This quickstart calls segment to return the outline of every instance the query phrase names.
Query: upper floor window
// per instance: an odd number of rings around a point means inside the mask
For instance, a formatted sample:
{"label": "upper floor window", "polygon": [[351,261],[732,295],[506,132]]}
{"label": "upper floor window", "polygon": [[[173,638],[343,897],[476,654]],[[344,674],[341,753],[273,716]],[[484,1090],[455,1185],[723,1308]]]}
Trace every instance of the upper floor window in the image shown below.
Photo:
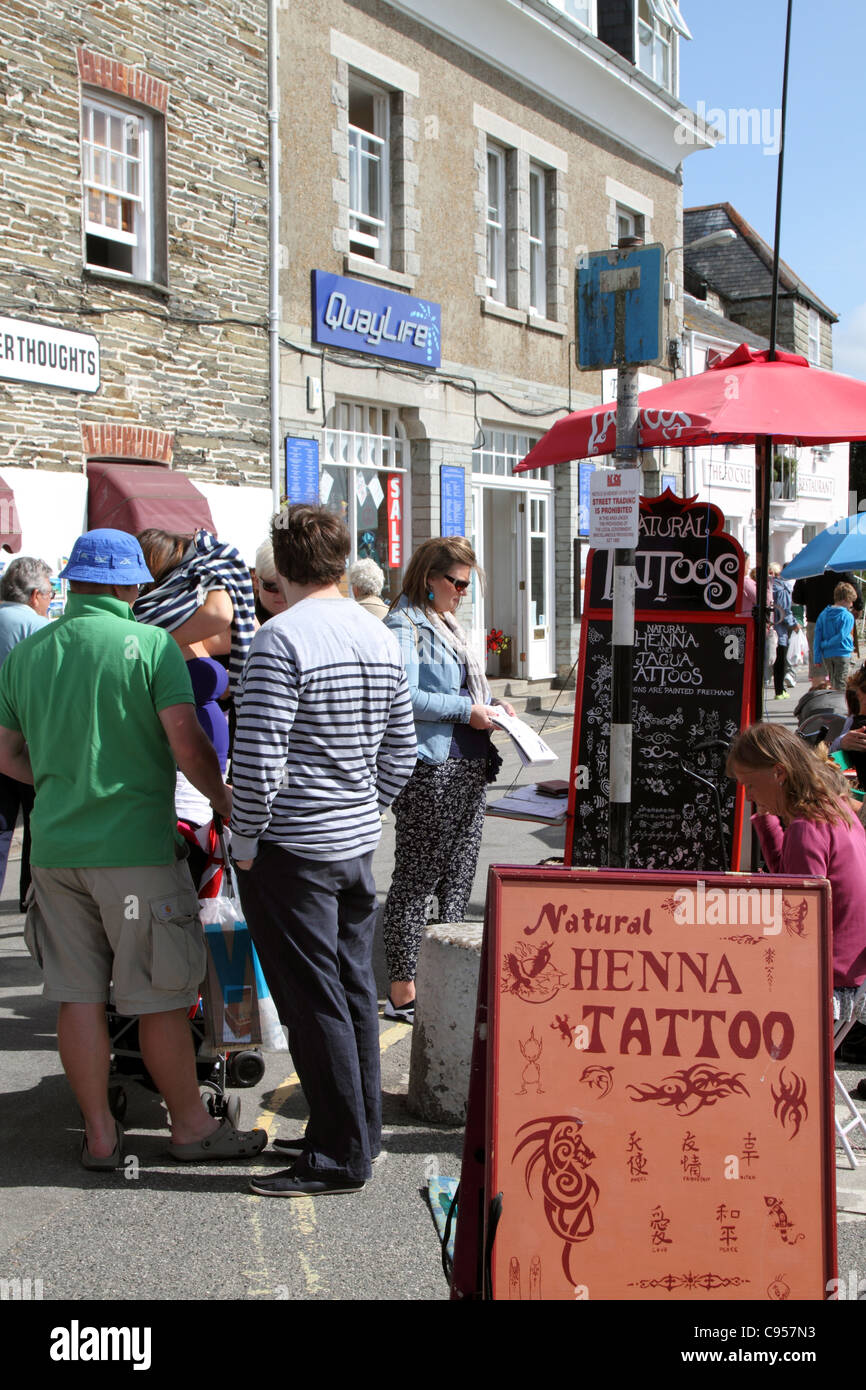
{"label": "upper floor window", "polygon": [[85,265],[138,280],[166,282],[165,249],[165,198],[158,172],[162,167],[163,122],[160,115],[106,96],[83,96],[81,116],[82,173],[84,208]]}
{"label": "upper floor window", "polygon": [[672,30],[669,13],[666,8],[666,0],[639,0],[638,13],[638,67],[662,86],[670,90],[672,86]]}
{"label": "upper floor window", "polygon": [[816,366],[820,365],[820,317],[816,310],[810,308],[809,313],[808,346],[808,360],[811,365]]}
{"label": "upper floor window", "polygon": [[547,276],[546,199],[546,172],[540,165],[530,164],[529,177],[529,210],[530,214],[529,237],[530,271],[530,311],[546,317],[548,309]]}
{"label": "upper floor window", "polygon": [[391,209],[389,143],[389,95],[352,74],[349,85],[349,213],[351,250],[383,264],[389,263]]}
{"label": "upper floor window", "polygon": [[506,301],[506,153],[503,148],[487,143],[487,211],[486,218],[487,240],[487,286],[489,297],[502,303]]}
{"label": "upper floor window", "polygon": [[629,237],[643,237],[645,233],[645,223],[643,215],[621,205],[617,204],[616,209],[616,222],[617,240]]}

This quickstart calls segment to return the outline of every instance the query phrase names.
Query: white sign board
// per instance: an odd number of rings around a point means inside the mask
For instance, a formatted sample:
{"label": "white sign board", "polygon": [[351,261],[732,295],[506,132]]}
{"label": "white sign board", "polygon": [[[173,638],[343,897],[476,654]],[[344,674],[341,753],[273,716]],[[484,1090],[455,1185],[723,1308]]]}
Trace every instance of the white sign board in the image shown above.
{"label": "white sign board", "polygon": [[100,385],[100,354],[98,341],[95,336],[30,321],[0,317],[0,378],[64,388],[75,391],[96,392]]}
{"label": "white sign board", "polygon": [[596,549],[632,549],[638,546],[638,533],[640,484],[641,475],[638,467],[610,471],[599,469],[593,473],[590,480],[589,545]]}

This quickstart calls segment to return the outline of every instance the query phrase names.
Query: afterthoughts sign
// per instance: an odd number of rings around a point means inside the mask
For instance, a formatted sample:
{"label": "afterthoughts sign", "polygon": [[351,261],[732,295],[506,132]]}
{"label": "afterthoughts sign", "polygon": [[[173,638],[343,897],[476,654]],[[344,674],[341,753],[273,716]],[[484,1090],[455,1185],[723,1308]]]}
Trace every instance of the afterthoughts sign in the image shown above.
{"label": "afterthoughts sign", "polygon": [[[821,881],[780,877],[594,872],[496,867],[490,871],[485,955],[487,1132],[477,1144],[478,1095],[470,1103],[460,1212],[487,1211],[486,1246],[494,1235],[490,1287],[493,1298],[587,1300],[823,1300],[834,1271],[832,1108],[830,1041],[829,887]],[[487,1153],[483,1185],[489,1200],[501,1193],[501,1213],[472,1194],[472,1152]]]}
{"label": "afterthoughts sign", "polygon": [[69,330],[38,322],[0,317],[0,378],[92,393],[100,387],[100,353],[98,341],[94,335]]}

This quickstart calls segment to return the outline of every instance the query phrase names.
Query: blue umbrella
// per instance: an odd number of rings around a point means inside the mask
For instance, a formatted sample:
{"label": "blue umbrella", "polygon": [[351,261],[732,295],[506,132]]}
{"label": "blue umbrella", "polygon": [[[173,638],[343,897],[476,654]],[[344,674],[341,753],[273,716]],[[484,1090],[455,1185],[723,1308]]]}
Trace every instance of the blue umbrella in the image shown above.
{"label": "blue umbrella", "polygon": [[866,568],[866,512],[859,512],[833,523],[815,537],[790,561],[786,564],[781,573],[784,579],[797,579],[820,575],[826,570],[842,572]]}

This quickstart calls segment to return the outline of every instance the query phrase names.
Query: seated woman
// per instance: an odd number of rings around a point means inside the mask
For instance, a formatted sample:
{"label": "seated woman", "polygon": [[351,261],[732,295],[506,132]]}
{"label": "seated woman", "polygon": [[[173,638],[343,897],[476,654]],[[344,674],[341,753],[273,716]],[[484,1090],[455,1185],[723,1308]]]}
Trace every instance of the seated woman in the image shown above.
{"label": "seated woman", "polygon": [[825,761],[793,732],[777,724],[757,723],[738,735],[731,747],[726,770],[745,790],[746,797],[755,804],[754,825],[768,869],[774,873],[827,878],[832,888],[832,953],[835,1018],[850,1018],[854,993],[866,976],[866,834],[846,793],[844,781],[833,764]]}

